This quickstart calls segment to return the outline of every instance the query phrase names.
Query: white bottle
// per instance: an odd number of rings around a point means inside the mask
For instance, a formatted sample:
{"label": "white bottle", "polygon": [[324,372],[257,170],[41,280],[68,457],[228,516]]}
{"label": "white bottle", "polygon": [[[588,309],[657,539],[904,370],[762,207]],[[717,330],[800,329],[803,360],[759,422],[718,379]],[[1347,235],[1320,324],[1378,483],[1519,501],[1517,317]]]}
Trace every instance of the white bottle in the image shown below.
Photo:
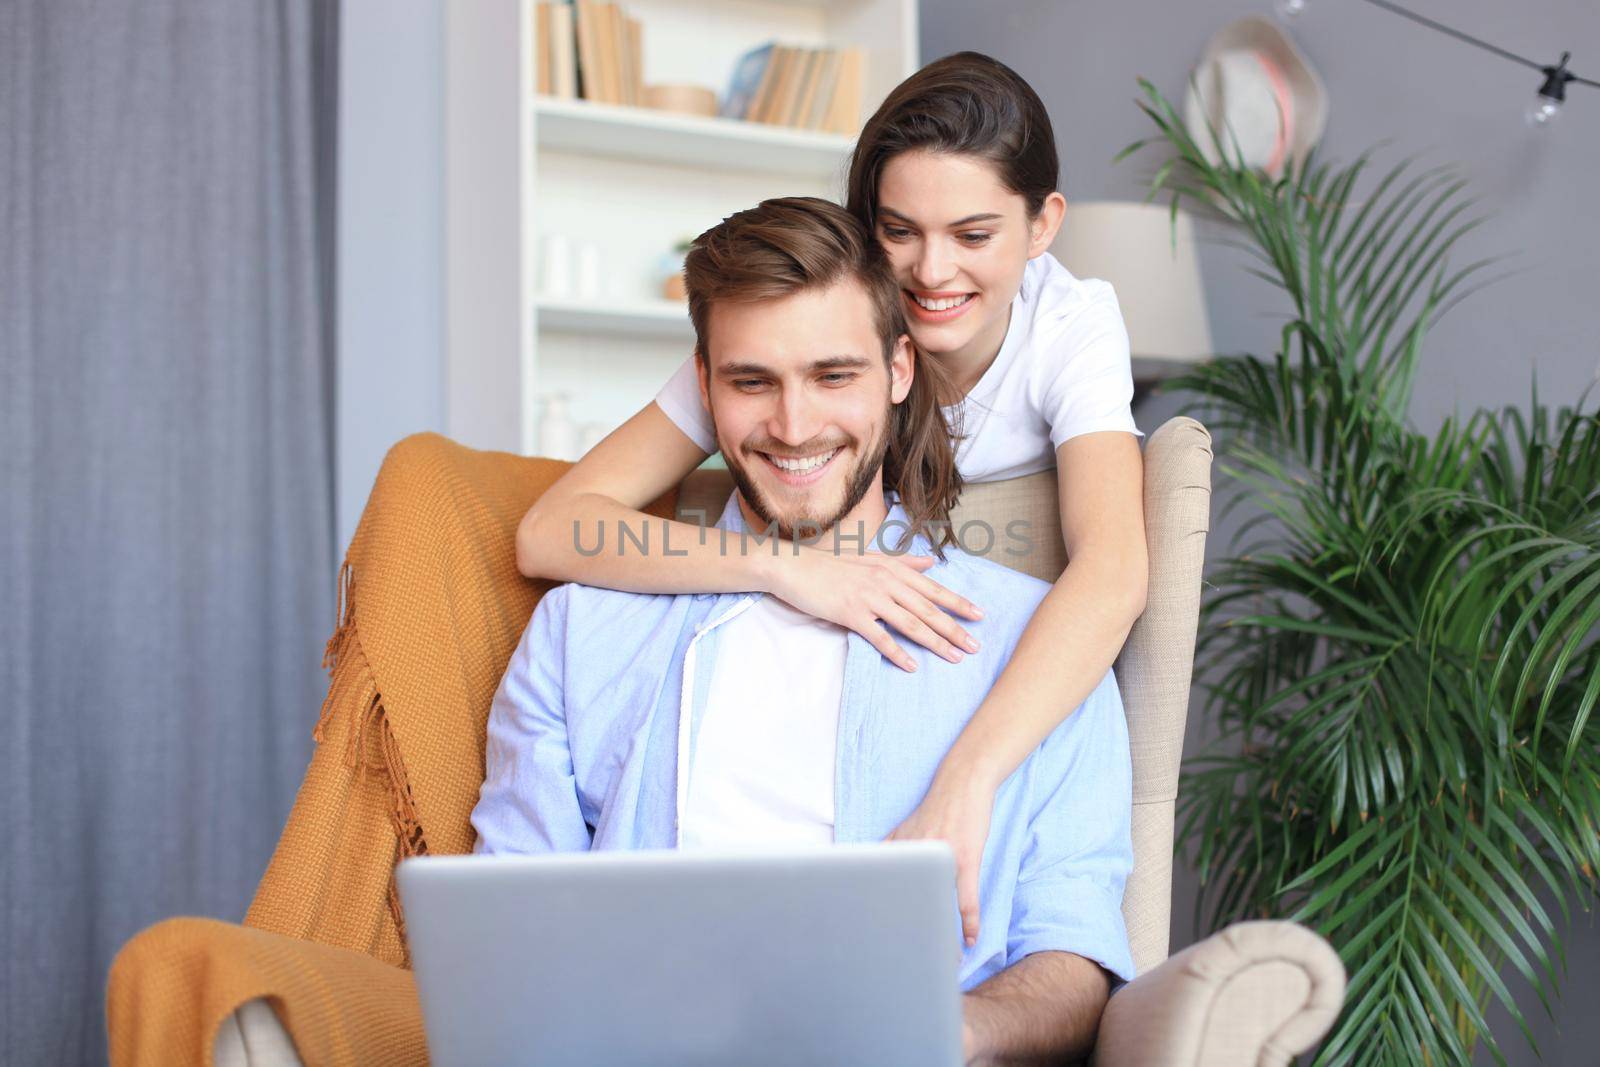
{"label": "white bottle", "polygon": [[599,248],[593,242],[584,242],[577,247],[576,294],[582,300],[598,300],[602,297],[601,265]]}
{"label": "white bottle", "polygon": [[571,420],[568,409],[569,396],[565,393],[551,393],[544,396],[544,408],[539,427],[539,455],[548,458],[562,460],[576,460],[578,433],[577,427]]}
{"label": "white bottle", "polygon": [[571,246],[567,236],[557,233],[546,235],[543,241],[543,258],[540,281],[542,295],[551,298],[567,298],[573,294],[573,268]]}

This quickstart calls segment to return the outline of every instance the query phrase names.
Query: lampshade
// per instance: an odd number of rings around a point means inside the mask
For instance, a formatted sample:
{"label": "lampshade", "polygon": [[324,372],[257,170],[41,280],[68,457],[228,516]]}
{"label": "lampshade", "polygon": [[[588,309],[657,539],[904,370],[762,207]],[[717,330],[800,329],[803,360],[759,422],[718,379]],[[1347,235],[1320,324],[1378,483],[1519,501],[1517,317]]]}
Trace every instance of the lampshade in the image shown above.
{"label": "lampshade", "polygon": [[1129,334],[1132,356],[1148,360],[1197,361],[1212,356],[1211,337],[1191,217],[1180,211],[1177,216],[1175,235],[1169,205],[1107,201],[1099,202],[1069,202],[1064,222],[1050,251],[1078,278],[1100,278],[1113,285]]}

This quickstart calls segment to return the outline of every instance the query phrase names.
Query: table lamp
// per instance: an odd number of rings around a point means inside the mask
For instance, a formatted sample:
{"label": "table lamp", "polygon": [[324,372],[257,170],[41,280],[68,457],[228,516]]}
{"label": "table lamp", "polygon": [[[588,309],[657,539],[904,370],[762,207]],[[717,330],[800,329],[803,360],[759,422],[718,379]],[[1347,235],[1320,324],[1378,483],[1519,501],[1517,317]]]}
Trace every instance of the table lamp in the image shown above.
{"label": "table lamp", "polygon": [[1192,217],[1180,210],[1175,225],[1167,204],[1111,201],[1069,202],[1064,222],[1052,246],[1051,252],[1077,277],[1103,279],[1113,286],[1130,336],[1136,404],[1162,378],[1181,373],[1187,365],[1209,358],[1213,353]]}

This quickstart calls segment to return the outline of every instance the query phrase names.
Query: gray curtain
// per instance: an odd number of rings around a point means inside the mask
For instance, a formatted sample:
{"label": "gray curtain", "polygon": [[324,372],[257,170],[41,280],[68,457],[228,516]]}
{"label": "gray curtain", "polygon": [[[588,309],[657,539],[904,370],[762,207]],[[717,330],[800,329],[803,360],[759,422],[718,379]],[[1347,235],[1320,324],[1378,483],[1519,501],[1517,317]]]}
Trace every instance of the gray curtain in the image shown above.
{"label": "gray curtain", "polygon": [[331,260],[337,6],[305,0],[0,0],[0,456],[5,478],[0,525],[0,751],[0,1063],[96,1063],[105,1060],[104,983],[112,955],[140,927],[179,913],[240,919],[273,847],[305,766],[324,681],[317,663],[333,617]]}

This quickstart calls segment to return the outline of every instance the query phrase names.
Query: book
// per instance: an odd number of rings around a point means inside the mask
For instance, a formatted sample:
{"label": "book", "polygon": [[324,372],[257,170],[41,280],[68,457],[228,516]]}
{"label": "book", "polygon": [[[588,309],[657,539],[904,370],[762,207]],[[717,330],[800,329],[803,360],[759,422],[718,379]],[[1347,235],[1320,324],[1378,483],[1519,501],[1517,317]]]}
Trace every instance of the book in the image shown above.
{"label": "book", "polygon": [[822,129],[831,132],[852,136],[859,133],[864,58],[862,49],[854,47],[843,50],[841,55],[839,73],[833,95]]}
{"label": "book", "polygon": [[793,47],[791,51],[791,62],[785,73],[784,81],[779,86],[780,95],[774,100],[774,109],[768,121],[776,125],[786,125],[788,116],[797,103],[801,83],[805,75],[806,66],[809,60],[810,50],[802,47]]}
{"label": "book", "polygon": [[634,93],[631,50],[628,39],[628,18],[618,5],[612,4],[609,10],[609,42],[615,62],[616,78],[616,103],[626,105],[637,105],[637,99]]}
{"label": "book", "polygon": [[760,114],[756,115],[756,121],[771,124],[779,124],[788,109],[798,67],[803,58],[801,49],[786,46],[779,49],[778,58],[778,68],[771,91]]}
{"label": "book", "polygon": [[620,52],[617,44],[618,36],[618,14],[616,4],[611,2],[602,2],[594,5],[598,13],[596,29],[598,60],[603,102],[614,104],[622,103]]}
{"label": "book", "polygon": [[644,85],[642,25],[638,19],[627,16],[625,20],[626,28],[626,48],[625,52],[629,74],[629,102],[636,106],[642,106]]}
{"label": "book", "polygon": [[789,125],[791,118],[799,103],[803,92],[814,50],[806,48],[797,48],[790,77],[784,88],[784,94],[772,119],[775,125]]}
{"label": "book", "polygon": [[815,53],[812,49],[798,48],[796,52],[791,77],[786,87],[780,110],[775,115],[773,120],[776,125],[792,125],[792,117],[797,110]]}
{"label": "book", "polygon": [[604,91],[599,69],[596,4],[589,0],[575,0],[575,15],[579,91],[582,99],[594,101],[604,101]]}
{"label": "book", "polygon": [[535,11],[535,33],[534,40],[536,63],[536,92],[541,95],[551,95],[553,82],[553,55],[551,34],[552,18],[552,8],[550,3],[542,2],[537,4]]}
{"label": "book", "polygon": [[821,129],[829,110],[838,80],[841,58],[841,53],[835,49],[830,49],[826,53],[822,67],[817,80],[816,91],[812,97],[810,107],[800,124],[804,129]]}
{"label": "book", "polygon": [[568,3],[556,3],[550,6],[550,29],[549,38],[551,50],[552,95],[564,99],[575,99],[579,97],[577,44],[575,35],[574,8]]}
{"label": "book", "polygon": [[786,51],[785,47],[775,45],[771,51],[769,61],[763,73],[762,79],[749,107],[743,117],[748,121],[760,121],[768,108],[778,80]]}
{"label": "book", "polygon": [[736,63],[718,112],[721,117],[744,119],[749,117],[753,103],[769,69],[774,44],[770,42],[744,53]]}
{"label": "book", "polygon": [[831,50],[825,49],[815,49],[808,52],[801,79],[798,83],[794,105],[785,116],[785,125],[793,127],[804,127],[820,85],[823,67]]}

